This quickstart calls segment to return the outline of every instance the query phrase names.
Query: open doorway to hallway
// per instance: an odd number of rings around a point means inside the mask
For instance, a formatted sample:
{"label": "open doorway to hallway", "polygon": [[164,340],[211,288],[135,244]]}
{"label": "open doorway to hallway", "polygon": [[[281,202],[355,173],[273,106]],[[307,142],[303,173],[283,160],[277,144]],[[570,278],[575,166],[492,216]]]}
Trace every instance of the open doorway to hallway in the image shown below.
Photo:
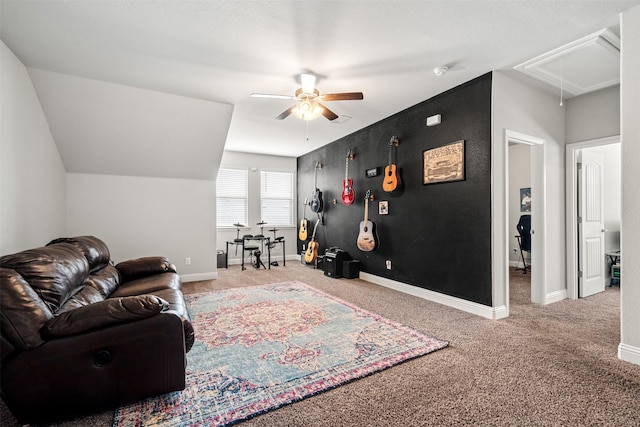
{"label": "open doorway to hallway", "polygon": [[520,303],[531,302],[531,277],[534,272],[535,264],[531,249],[531,237],[521,238],[517,225],[522,222],[530,222],[531,209],[535,201],[535,196],[532,192],[531,156],[532,146],[524,143],[508,142],[508,163],[509,167],[508,176],[508,210],[507,215],[508,219],[509,263],[509,293],[511,301]]}

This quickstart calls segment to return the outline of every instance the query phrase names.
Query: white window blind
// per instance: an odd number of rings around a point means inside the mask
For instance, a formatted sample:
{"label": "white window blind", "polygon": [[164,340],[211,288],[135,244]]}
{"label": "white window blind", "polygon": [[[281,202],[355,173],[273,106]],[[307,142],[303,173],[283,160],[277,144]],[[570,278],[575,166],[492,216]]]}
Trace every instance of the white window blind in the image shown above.
{"label": "white window blind", "polygon": [[220,168],[218,174],[216,183],[217,201],[216,205],[217,221],[217,227],[233,227],[234,223],[248,224],[248,171],[241,169],[226,169]]}
{"label": "white window blind", "polygon": [[293,213],[293,194],[294,188],[292,172],[283,172],[261,171],[261,220],[266,222],[271,226],[294,226]]}

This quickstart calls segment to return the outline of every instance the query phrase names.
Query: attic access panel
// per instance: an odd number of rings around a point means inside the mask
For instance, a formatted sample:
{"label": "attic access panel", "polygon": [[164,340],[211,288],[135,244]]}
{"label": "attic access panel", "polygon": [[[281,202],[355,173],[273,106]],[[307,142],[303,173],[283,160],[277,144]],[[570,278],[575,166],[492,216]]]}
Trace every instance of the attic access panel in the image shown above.
{"label": "attic access panel", "polygon": [[518,65],[514,69],[560,89],[561,85],[564,93],[572,96],[576,96],[608,87],[620,83],[620,38],[609,29],[604,29],[558,48]]}

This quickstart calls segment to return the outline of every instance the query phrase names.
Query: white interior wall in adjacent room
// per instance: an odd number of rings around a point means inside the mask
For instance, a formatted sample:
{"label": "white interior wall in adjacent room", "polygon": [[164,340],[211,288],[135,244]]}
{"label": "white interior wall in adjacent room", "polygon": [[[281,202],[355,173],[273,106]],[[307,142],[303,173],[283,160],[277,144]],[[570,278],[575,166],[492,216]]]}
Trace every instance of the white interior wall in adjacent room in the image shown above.
{"label": "white interior wall in adjacent room", "polygon": [[[149,256],[165,256],[175,264],[184,281],[212,279],[216,277],[215,185],[214,181],[69,173],[67,177],[67,187],[68,235],[93,235],[105,241],[110,249],[112,260],[118,262],[133,258]],[[186,257],[190,257],[190,266],[185,263]]]}
{"label": "white interior wall in adjacent room", "polygon": [[[245,169],[249,170],[248,179],[248,224],[250,228],[241,230],[240,234],[259,234],[260,228],[256,223],[261,222],[260,213],[260,170],[294,172],[294,184],[295,186],[297,169],[297,159],[293,157],[276,156],[228,151],[224,151],[221,163],[221,168],[232,168]],[[278,227],[277,236],[283,236],[285,241],[286,255],[287,259],[292,259],[296,256],[297,238],[297,226],[292,227]],[[233,241],[236,237],[237,232],[235,228],[227,229],[222,228],[217,230],[218,241],[217,246],[218,250],[226,250],[226,241]],[[229,248],[229,264],[239,263],[242,255],[239,248],[236,256],[234,245]],[[264,228],[264,235],[273,237],[273,233],[266,231],[274,227],[267,224]],[[276,260],[281,260],[281,248],[274,248],[274,257],[278,253]],[[297,193],[294,187],[294,198]]]}
{"label": "white interior wall in adjacent room", "polygon": [[640,309],[640,257],[640,244],[637,239],[640,234],[640,192],[637,187],[640,180],[640,168],[637,163],[640,158],[640,108],[640,78],[640,54],[640,30],[640,5],[621,13],[621,24],[622,47],[621,54],[621,121],[622,153],[622,216],[621,239],[622,262],[621,273],[621,341],[618,354],[621,359],[640,365]]}
{"label": "white interior wall in adjacent room", "polygon": [[1,40],[0,43],[0,244],[0,254],[5,254],[43,245],[65,233],[66,216],[65,209],[65,170],[45,117],[26,68]]}
{"label": "white interior wall in adjacent room", "polygon": [[[516,236],[518,233],[516,227],[519,221],[521,215],[528,214],[532,212],[521,212],[520,188],[531,188],[531,146],[524,144],[514,144],[509,147],[509,241],[509,253],[510,265],[522,267],[522,263],[520,259],[519,245]],[[528,261],[528,255],[526,252],[525,255]],[[534,198],[532,194],[532,204]]]}

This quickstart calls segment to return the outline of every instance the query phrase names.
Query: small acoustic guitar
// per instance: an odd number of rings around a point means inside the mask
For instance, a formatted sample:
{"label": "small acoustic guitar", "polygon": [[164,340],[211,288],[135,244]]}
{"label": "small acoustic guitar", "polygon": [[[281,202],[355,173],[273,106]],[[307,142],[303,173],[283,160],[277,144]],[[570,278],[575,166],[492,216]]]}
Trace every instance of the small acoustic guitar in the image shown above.
{"label": "small acoustic guitar", "polygon": [[307,228],[308,222],[306,216],[306,207],[308,204],[308,199],[305,199],[303,211],[303,218],[300,223],[299,238],[301,241],[305,241],[307,238]]}
{"label": "small acoustic guitar", "polygon": [[322,212],[323,206],[322,191],[319,190],[317,186],[317,170],[321,167],[319,163],[320,162],[316,162],[314,173],[314,191],[312,197],[310,206],[312,211],[316,213]]}
{"label": "small acoustic guitar", "polygon": [[359,234],[357,240],[357,245],[358,249],[365,252],[372,251],[376,248],[377,244],[377,237],[375,227],[375,223],[368,219],[368,212],[369,200],[371,196],[370,190],[367,190],[365,197],[365,201],[364,220],[360,222]]}
{"label": "small acoustic guitar", "polygon": [[318,253],[318,249],[319,245],[315,238],[317,227],[320,222],[319,218],[315,224],[312,236],[307,249],[304,256],[305,262],[309,264],[313,263],[317,257]]}
{"label": "small acoustic guitar", "polygon": [[389,164],[385,168],[384,178],[383,183],[383,190],[388,193],[395,191],[399,187],[400,183],[400,178],[399,171],[397,165],[392,161],[392,156],[395,152],[393,148],[398,146],[399,142],[398,138],[396,136],[392,136],[389,145]]}
{"label": "small acoustic guitar", "polygon": [[349,149],[346,157],[345,178],[343,182],[343,190],[341,196],[343,204],[350,205],[354,202],[355,198],[355,191],[353,187],[353,180],[349,178],[349,160],[353,158],[352,150]]}

